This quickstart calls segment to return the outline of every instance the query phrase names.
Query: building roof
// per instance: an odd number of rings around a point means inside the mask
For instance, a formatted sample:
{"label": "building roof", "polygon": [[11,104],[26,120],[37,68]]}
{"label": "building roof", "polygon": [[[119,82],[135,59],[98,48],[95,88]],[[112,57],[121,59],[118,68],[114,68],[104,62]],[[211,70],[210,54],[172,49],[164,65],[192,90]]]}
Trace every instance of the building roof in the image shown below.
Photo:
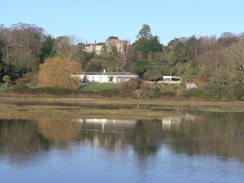
{"label": "building roof", "polygon": [[98,45],[104,46],[106,44],[104,43],[98,43],[95,45],[97,45],[100,46]]}
{"label": "building roof", "polygon": [[102,43],[92,44],[89,43],[85,45],[85,47],[96,46],[94,45],[99,46],[104,46],[105,44],[106,43]]}
{"label": "building roof", "polygon": [[86,44],[85,47],[90,47],[91,45],[95,45],[93,44]]}
{"label": "building roof", "polygon": [[111,36],[106,40],[110,40],[117,39],[119,38],[115,36]]}
{"label": "building roof", "polygon": [[85,72],[82,74],[89,75],[137,75],[130,72]]}

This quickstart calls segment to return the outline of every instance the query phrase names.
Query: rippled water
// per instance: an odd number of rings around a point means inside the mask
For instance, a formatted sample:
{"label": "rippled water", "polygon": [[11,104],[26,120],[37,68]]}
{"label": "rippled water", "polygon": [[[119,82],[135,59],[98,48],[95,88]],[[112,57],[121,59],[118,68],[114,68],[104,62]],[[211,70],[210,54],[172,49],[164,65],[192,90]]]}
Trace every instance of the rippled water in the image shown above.
{"label": "rippled water", "polygon": [[51,120],[45,119],[23,120],[0,120],[0,183],[30,182],[41,183],[45,182],[50,183],[56,182],[63,183],[70,182],[74,183],[83,182],[152,182],[201,182],[205,183],[212,182],[226,183],[233,182],[241,183],[244,179],[244,113],[224,113],[191,111],[180,118],[172,116],[163,119],[147,120],[129,120],[83,119],[72,119],[68,120],[60,119]]}

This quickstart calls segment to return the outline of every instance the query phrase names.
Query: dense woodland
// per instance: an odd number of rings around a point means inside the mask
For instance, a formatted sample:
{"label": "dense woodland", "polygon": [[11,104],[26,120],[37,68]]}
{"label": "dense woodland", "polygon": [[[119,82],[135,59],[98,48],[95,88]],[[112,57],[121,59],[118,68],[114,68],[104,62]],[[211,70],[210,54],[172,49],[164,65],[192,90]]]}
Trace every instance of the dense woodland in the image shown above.
{"label": "dense woodland", "polygon": [[166,45],[161,45],[159,36],[151,34],[151,27],[145,23],[138,32],[136,41],[123,49],[123,52],[119,52],[115,47],[108,51],[105,47],[101,55],[89,53],[83,51],[84,45],[76,36],[62,36],[55,38],[49,34],[42,28],[35,25],[20,23],[7,27],[0,25],[0,81],[5,75],[9,76],[13,84],[27,74],[32,74],[33,83],[37,83],[37,75],[41,64],[44,64],[47,58],[58,57],[73,60],[78,62],[84,71],[101,71],[105,69],[108,71],[130,71],[139,75],[142,79],[147,80],[155,81],[159,79],[164,75],[177,75],[186,78],[200,77],[205,81],[199,88],[203,93],[207,91],[210,98],[226,98],[244,100],[244,32],[238,35],[228,32],[224,32],[220,37],[212,36],[196,36],[176,38],[172,40]]}

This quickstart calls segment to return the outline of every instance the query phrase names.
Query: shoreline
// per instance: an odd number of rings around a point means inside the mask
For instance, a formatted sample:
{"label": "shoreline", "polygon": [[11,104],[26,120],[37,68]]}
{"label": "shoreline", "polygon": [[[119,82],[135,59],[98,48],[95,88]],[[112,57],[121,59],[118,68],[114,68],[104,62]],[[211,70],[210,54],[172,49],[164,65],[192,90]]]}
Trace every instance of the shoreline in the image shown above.
{"label": "shoreline", "polygon": [[101,99],[87,98],[61,97],[35,97],[31,96],[21,97],[17,96],[5,97],[0,96],[0,119],[38,119],[42,118],[53,119],[91,119],[89,118],[106,119],[137,120],[144,119],[152,120],[153,119],[161,119],[165,117],[181,117],[185,115],[186,111],[190,111],[194,112],[198,111],[207,112],[229,112],[244,113],[244,101],[224,101],[202,100],[192,99],[188,100],[184,99],[131,99],[99,98]]}
{"label": "shoreline", "polygon": [[19,95],[3,96],[0,95],[0,104],[3,103],[26,102],[47,102],[68,103],[72,104],[78,103],[76,104],[83,103],[106,104],[113,104],[117,105],[124,104],[130,104],[153,105],[159,105],[182,106],[213,106],[226,107],[230,106],[235,107],[243,107],[243,113],[244,111],[244,101],[219,100],[215,99],[189,98],[191,99],[181,98],[156,98],[144,99],[122,98],[91,98],[87,97],[69,96],[35,96],[23,95],[17,94]]}

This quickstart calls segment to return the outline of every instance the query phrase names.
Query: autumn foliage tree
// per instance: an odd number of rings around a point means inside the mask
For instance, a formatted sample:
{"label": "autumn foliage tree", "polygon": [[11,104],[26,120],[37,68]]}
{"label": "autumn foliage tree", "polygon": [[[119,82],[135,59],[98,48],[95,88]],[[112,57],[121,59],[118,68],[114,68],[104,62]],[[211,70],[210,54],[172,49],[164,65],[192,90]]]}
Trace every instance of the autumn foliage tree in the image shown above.
{"label": "autumn foliage tree", "polygon": [[78,78],[74,77],[74,76],[82,71],[80,63],[76,61],[68,59],[69,58],[52,57],[54,58],[48,58],[44,63],[40,65],[40,69],[38,75],[38,85],[44,87],[64,88],[71,89],[77,89],[79,88],[79,84],[80,82]]}

